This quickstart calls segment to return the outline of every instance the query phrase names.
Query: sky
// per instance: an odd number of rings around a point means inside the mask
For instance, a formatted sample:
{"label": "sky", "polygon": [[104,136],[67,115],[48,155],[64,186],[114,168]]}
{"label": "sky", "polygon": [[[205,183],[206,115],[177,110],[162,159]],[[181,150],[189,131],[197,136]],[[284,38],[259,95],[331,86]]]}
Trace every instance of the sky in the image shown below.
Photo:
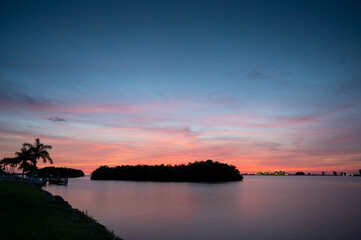
{"label": "sky", "polygon": [[361,165],[361,1],[334,1],[270,1],[266,0],[244,1],[92,1],[35,1],[0,0],[0,158],[12,157],[24,142],[33,142],[35,138],[54,147],[50,152],[55,166],[77,168],[89,173],[101,165],[178,164],[210,159],[234,165],[243,173],[277,170],[315,172],[335,170],[357,172]]}

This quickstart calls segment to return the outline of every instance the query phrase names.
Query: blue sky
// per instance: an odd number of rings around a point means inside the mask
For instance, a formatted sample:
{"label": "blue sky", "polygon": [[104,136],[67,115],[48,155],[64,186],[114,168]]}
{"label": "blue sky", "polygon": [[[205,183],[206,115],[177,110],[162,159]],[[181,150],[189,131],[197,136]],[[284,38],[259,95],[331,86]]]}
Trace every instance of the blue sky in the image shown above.
{"label": "blue sky", "polygon": [[[334,168],[348,170],[360,168],[361,154],[361,44],[361,4],[357,1],[2,1],[0,12],[0,127],[1,135],[0,140],[1,158],[18,150],[21,143],[39,137],[53,144],[56,164],[91,169],[101,164],[178,163],[209,158],[233,164],[246,171],[278,168],[316,170]],[[97,151],[86,151],[98,145]]]}

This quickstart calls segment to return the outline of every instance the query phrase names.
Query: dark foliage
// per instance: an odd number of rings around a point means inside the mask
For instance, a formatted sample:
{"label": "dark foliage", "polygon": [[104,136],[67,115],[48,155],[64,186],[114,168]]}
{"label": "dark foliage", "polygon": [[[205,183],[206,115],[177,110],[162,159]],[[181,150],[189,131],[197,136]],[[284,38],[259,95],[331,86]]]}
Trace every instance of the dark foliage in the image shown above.
{"label": "dark foliage", "polygon": [[20,163],[21,162],[20,158],[16,157],[14,158],[4,158],[1,160],[0,161],[0,172],[3,172],[7,174],[12,174],[14,173],[16,168]]}
{"label": "dark foliage", "polygon": [[38,177],[42,178],[43,177],[54,177],[67,178],[78,177],[82,177],[84,176],[84,172],[81,170],[74,169],[70,168],[56,167],[44,167],[46,168],[39,169],[38,172]]}
{"label": "dark foliage", "polygon": [[296,172],[295,176],[296,175],[305,175],[305,173],[303,172]]}
{"label": "dark foliage", "polygon": [[39,141],[41,140],[37,138],[33,145],[29,143],[24,143],[20,151],[15,153],[16,157],[12,158],[5,158],[0,161],[0,170],[8,174],[14,174],[16,168],[23,170],[22,174],[28,173],[29,176],[31,172],[34,177],[37,169],[37,161],[41,158],[45,164],[48,160],[52,164],[53,162],[51,158],[47,149],[52,149],[52,146],[48,145],[45,145]]}
{"label": "dark foliage", "polygon": [[213,182],[234,181],[238,181],[244,179],[235,166],[217,162],[217,161],[208,160],[206,161],[197,161],[193,163],[172,166],[170,165],[139,165],[133,166],[127,165],[114,167],[102,166],[92,172],[91,179],[94,180],[122,180],[145,181],[163,181],[186,182]]}

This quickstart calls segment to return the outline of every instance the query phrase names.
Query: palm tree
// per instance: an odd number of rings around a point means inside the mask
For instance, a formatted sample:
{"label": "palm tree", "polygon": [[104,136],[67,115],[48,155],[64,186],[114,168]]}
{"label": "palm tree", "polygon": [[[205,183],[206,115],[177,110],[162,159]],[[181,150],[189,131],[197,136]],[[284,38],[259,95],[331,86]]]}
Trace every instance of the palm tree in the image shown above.
{"label": "palm tree", "polygon": [[23,144],[23,148],[28,148],[31,154],[31,156],[30,160],[32,163],[34,167],[34,173],[32,174],[36,174],[35,173],[37,162],[39,159],[43,159],[44,164],[45,163],[48,161],[52,164],[53,162],[52,158],[51,158],[47,149],[52,149],[52,146],[48,145],[44,145],[42,142],[41,144],[39,138],[38,138],[36,139],[35,140],[34,145],[33,145],[29,143],[25,143]]}
{"label": "palm tree", "polygon": [[32,152],[31,152],[29,147],[27,147],[23,146],[20,152],[17,152],[15,153],[17,160],[18,158],[17,162],[19,165],[19,169],[22,169],[22,180],[24,177],[24,172],[27,171],[31,170],[31,164],[27,161],[31,161],[32,157]]}

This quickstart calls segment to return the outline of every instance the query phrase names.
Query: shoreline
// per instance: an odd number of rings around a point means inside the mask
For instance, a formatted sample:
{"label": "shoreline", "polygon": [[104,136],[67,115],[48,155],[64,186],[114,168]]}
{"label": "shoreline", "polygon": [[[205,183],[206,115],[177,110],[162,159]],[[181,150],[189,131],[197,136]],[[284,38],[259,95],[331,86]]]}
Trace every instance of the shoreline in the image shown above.
{"label": "shoreline", "polygon": [[7,220],[0,223],[0,228],[3,229],[2,236],[6,239],[29,239],[36,238],[37,240],[46,239],[85,239],[89,240],[92,239],[96,240],[100,239],[119,240],[123,240],[114,234],[112,230],[109,229],[87,214],[87,213],[73,207],[60,196],[54,195],[38,186],[22,182],[12,181],[0,181],[0,202],[2,210],[0,213],[0,218]]}

